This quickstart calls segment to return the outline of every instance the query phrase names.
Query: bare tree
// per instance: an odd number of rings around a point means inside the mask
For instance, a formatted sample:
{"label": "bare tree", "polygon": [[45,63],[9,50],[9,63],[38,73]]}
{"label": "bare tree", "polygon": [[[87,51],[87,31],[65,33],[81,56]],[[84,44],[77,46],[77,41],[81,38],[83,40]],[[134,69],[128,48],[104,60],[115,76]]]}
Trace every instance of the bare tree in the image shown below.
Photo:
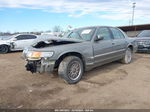
{"label": "bare tree", "polygon": [[54,26],[53,28],[53,32],[62,32],[62,28],[59,26]]}

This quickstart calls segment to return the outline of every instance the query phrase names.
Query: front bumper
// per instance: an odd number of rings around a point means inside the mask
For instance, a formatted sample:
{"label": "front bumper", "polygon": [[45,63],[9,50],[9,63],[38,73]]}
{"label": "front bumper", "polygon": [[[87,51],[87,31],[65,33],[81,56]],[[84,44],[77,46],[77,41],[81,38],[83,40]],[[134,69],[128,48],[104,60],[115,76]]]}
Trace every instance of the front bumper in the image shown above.
{"label": "front bumper", "polygon": [[29,71],[33,73],[51,73],[54,69],[55,63],[56,62],[52,60],[48,60],[43,58],[40,60],[27,60],[27,62],[26,66],[25,66],[27,71]]}
{"label": "front bumper", "polygon": [[138,50],[136,51],[141,52],[150,52],[150,46],[148,46],[138,45]]}

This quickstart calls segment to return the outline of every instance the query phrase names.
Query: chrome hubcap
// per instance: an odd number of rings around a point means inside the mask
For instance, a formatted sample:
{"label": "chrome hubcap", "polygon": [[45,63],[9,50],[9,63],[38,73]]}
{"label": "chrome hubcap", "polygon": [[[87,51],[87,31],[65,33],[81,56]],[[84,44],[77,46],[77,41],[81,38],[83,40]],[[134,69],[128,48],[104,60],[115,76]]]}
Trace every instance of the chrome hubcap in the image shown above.
{"label": "chrome hubcap", "polygon": [[73,61],[75,62],[72,62],[69,68],[69,70],[68,75],[71,80],[75,80],[78,79],[81,74],[81,66],[79,62],[77,61]]}
{"label": "chrome hubcap", "polygon": [[125,61],[128,63],[130,63],[132,58],[132,54],[130,50],[127,50],[126,53],[125,57]]}

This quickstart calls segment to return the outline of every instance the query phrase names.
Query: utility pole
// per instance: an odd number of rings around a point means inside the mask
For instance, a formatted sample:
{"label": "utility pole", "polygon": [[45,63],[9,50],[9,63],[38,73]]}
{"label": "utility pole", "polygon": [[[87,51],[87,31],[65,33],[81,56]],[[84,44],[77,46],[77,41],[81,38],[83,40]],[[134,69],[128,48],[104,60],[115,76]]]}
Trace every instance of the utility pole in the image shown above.
{"label": "utility pole", "polygon": [[133,10],[132,15],[132,26],[134,23],[134,14],[136,2],[133,2],[133,7],[132,5]]}

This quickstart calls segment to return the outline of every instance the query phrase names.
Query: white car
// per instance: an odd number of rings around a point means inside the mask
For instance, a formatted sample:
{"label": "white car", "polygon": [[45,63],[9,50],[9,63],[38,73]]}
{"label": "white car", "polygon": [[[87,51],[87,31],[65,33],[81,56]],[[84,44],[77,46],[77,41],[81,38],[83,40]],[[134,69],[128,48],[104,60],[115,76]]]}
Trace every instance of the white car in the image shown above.
{"label": "white car", "polygon": [[5,37],[0,39],[0,53],[7,53],[11,51],[15,51],[22,50],[26,47],[27,47],[33,44],[33,41],[37,39],[37,36],[36,35],[28,34],[16,34],[18,35],[8,36],[10,37]]}

